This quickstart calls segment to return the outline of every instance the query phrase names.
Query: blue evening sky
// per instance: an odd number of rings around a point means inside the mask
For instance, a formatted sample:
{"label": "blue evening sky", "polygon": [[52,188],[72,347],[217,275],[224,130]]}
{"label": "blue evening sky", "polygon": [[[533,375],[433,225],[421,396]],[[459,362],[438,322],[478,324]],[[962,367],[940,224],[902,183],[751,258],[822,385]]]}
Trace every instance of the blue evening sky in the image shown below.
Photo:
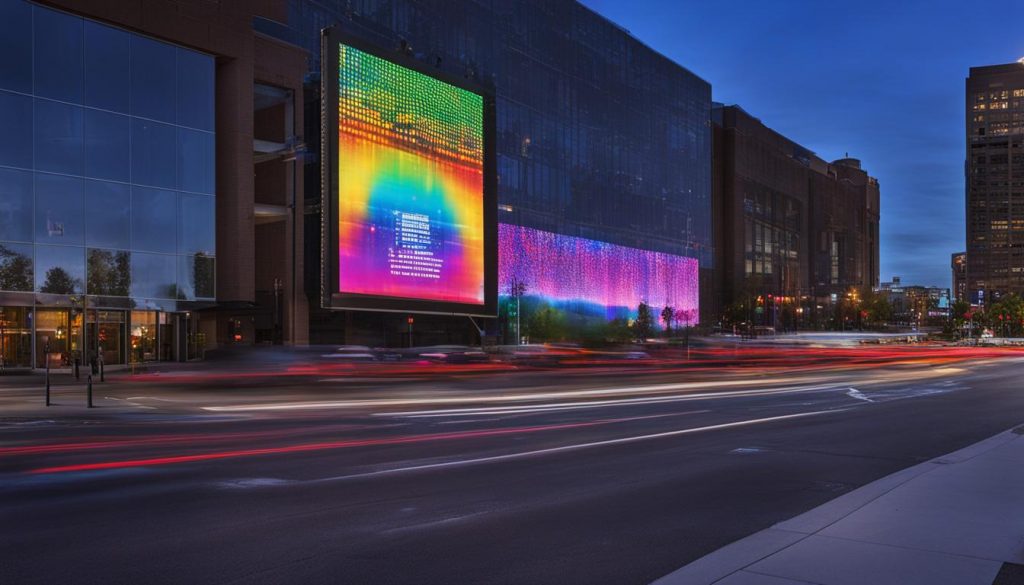
{"label": "blue evening sky", "polygon": [[997,4],[946,0],[795,0],[711,2],[704,0],[583,0],[586,5],[630,31],[636,38],[712,83],[713,100],[740,106],[772,128],[830,161],[848,155],[861,159],[865,169],[880,180],[882,202],[881,227],[881,281],[900,275],[907,284],[950,286],[950,253],[964,249],[964,83],[969,67],[1013,62],[1024,55],[1024,1],[1011,0]]}

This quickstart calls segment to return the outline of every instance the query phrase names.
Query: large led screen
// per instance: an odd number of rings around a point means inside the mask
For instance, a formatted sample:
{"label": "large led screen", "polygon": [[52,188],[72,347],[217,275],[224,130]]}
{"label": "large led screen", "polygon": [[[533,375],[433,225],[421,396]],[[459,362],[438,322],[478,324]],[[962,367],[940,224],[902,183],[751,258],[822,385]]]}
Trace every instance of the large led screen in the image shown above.
{"label": "large led screen", "polygon": [[333,216],[337,252],[331,272],[336,281],[329,283],[338,298],[362,300],[352,306],[393,310],[437,309],[483,314],[488,303],[488,249],[485,166],[485,96],[343,42],[336,42],[337,136],[332,182],[335,186]]}
{"label": "large led screen", "polygon": [[671,305],[677,312],[684,311],[689,325],[697,325],[699,292],[697,259],[644,250],[506,224],[499,224],[499,286],[502,295],[508,295],[515,282],[525,285],[525,296],[534,296],[578,312],[598,313],[608,318],[635,316],[639,302],[645,302],[657,308]]}

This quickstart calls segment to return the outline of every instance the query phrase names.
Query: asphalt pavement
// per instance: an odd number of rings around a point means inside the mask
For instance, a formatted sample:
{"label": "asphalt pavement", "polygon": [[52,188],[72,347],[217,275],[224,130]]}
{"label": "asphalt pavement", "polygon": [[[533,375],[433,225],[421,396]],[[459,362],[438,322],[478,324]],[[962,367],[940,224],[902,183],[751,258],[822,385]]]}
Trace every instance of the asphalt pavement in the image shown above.
{"label": "asphalt pavement", "polygon": [[985,360],[860,366],[833,370],[761,370],[723,373],[656,370],[492,371],[465,369],[446,373],[396,369],[393,376],[332,376],[299,372],[273,378],[200,374],[120,378],[97,391],[97,409],[84,409],[78,384],[65,385],[54,393],[59,407],[39,409],[35,381],[0,388],[0,583],[649,583],[715,550],[895,472],[967,446],[1024,422],[1020,357]]}

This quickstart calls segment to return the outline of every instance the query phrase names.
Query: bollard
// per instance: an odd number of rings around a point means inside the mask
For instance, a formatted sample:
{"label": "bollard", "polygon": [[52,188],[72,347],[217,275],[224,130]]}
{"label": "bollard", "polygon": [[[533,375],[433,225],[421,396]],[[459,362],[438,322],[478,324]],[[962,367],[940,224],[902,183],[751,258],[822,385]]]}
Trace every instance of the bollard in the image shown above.
{"label": "bollard", "polygon": [[90,373],[87,378],[87,404],[88,408],[93,408],[93,389],[92,376]]}
{"label": "bollard", "polygon": [[79,364],[79,360],[76,356],[74,359],[74,373],[76,380],[80,380]]}
{"label": "bollard", "polygon": [[99,363],[100,382],[105,382],[104,367],[104,362],[101,357]]}
{"label": "bollard", "polygon": [[50,391],[50,377],[48,355],[46,359],[47,361],[46,365],[45,384],[46,402],[46,406],[51,406]]}

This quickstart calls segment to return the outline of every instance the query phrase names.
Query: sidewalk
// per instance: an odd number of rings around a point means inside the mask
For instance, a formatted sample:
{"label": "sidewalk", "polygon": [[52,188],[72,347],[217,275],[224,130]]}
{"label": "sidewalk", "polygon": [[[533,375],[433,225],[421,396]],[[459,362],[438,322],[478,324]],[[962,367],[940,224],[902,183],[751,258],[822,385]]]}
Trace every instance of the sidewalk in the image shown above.
{"label": "sidewalk", "polygon": [[724,547],[656,581],[654,585],[866,585],[1015,585],[1024,583],[1024,493],[1024,425],[948,455],[898,472],[840,497],[817,508]]}

